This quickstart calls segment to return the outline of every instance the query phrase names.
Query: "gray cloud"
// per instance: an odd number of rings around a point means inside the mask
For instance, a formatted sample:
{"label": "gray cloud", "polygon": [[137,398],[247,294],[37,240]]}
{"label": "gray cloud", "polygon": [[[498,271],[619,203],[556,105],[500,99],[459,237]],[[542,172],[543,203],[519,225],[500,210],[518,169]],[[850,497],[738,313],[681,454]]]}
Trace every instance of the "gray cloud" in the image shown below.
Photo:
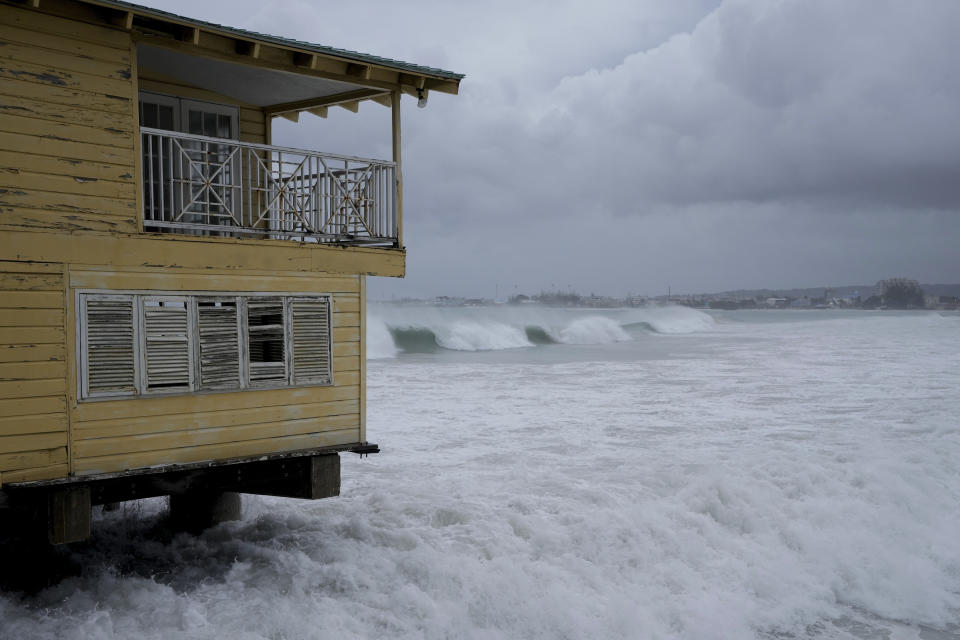
{"label": "gray cloud", "polygon": [[[960,232],[960,71],[955,26],[960,23],[960,3],[944,0],[907,3],[884,0],[726,0],[722,2],[654,0],[644,2],[429,3],[362,2],[316,5],[304,2],[249,3],[254,12],[237,11],[246,3],[154,3],[167,9],[230,24],[445,67],[468,74],[459,97],[432,96],[427,110],[404,107],[405,195],[409,281],[370,283],[373,292],[491,294],[495,283],[533,290],[553,284],[603,292],[701,291],[749,286],[792,286],[871,281],[894,274],[941,281],[960,281],[960,254],[954,246]],[[389,156],[388,111],[366,104],[359,115],[341,113],[324,121],[305,116],[299,125],[277,124],[277,141],[377,157]]]}

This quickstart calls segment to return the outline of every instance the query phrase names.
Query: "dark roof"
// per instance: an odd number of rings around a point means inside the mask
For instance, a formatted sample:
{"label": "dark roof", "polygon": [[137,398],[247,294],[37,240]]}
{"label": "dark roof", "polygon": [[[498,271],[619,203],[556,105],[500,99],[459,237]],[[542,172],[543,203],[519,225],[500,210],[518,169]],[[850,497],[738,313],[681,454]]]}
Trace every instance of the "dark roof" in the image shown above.
{"label": "dark roof", "polygon": [[226,26],[182,16],[161,10],[119,0],[83,0],[90,3],[135,12],[143,15],[165,20],[172,20],[200,28],[226,33],[242,38],[260,41],[330,56],[381,66],[415,74],[426,75],[436,78],[459,81],[464,75],[437,68],[429,67],[358,52],[264,34],[233,27]]}

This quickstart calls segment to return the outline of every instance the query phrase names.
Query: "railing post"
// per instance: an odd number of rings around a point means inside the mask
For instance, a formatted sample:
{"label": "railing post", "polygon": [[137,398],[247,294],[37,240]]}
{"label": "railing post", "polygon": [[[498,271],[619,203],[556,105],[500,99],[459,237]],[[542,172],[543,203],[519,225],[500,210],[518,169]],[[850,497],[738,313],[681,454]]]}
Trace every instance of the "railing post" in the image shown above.
{"label": "railing post", "polygon": [[391,91],[392,119],[393,159],[395,166],[395,175],[396,195],[395,199],[397,246],[403,249],[403,185],[401,163],[401,93],[398,89]]}

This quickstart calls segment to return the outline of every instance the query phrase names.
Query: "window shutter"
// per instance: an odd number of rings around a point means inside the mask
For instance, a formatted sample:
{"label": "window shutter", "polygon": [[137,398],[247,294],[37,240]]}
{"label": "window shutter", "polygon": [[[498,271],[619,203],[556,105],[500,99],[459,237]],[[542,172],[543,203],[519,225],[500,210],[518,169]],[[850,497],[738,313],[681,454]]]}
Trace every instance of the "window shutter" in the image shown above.
{"label": "window shutter", "polygon": [[331,380],[330,300],[327,296],[307,299],[301,298],[290,300],[293,339],[293,365],[294,385],[309,382],[321,384],[330,384]]}
{"label": "window shutter", "polygon": [[104,298],[85,297],[86,377],[88,395],[109,394],[133,394],[135,390],[134,309],[132,296]]}
{"label": "window shutter", "polygon": [[247,303],[247,317],[249,368],[249,379],[251,383],[264,382],[287,381],[285,333],[284,328],[284,307],[282,298],[248,298]]}
{"label": "window shutter", "polygon": [[198,313],[201,389],[232,389],[239,388],[240,361],[237,316],[237,305],[235,300],[223,301],[199,299],[197,308]]}
{"label": "window shutter", "polygon": [[145,358],[145,391],[174,390],[190,389],[190,362],[188,305],[186,300],[177,300],[144,298],[143,306]]}

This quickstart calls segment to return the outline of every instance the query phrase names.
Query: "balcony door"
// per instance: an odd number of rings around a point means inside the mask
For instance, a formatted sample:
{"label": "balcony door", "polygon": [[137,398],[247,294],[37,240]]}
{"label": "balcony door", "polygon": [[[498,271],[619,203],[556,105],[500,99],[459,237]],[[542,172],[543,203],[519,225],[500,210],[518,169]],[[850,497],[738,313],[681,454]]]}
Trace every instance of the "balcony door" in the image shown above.
{"label": "balcony door", "polygon": [[[146,226],[172,227],[200,235],[223,235],[222,227],[241,226],[240,197],[240,171],[237,147],[229,143],[185,137],[144,134],[143,146],[144,216]],[[141,126],[221,140],[237,140],[239,136],[238,108],[231,106],[141,91],[139,108]]]}

